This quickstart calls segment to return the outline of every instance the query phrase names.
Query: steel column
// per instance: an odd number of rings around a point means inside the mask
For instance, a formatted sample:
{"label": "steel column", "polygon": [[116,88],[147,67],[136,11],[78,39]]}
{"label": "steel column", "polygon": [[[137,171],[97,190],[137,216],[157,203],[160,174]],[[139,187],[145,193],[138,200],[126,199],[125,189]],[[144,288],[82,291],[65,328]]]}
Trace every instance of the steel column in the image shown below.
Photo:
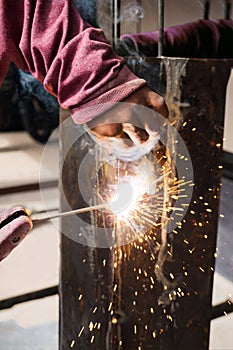
{"label": "steel column", "polygon": [[[229,60],[196,60],[167,58],[165,59],[148,59],[147,63],[153,66],[160,66],[162,71],[161,84],[166,91],[166,98],[169,106],[171,122],[179,129],[190,153],[194,169],[194,192],[190,207],[185,218],[175,231],[167,235],[167,244],[163,264],[158,264],[159,253],[160,232],[156,232],[158,245],[150,246],[147,241],[115,249],[93,248],[79,244],[63,235],[61,246],[62,253],[60,291],[60,350],[74,349],[113,350],[157,349],[168,350],[208,350],[209,327],[211,318],[211,300],[216,242],[221,176],[221,155],[226,87],[233,61]],[[79,139],[70,149],[65,158],[62,171],[62,182],[65,196],[72,208],[84,205],[77,179],[78,170],[83,156],[83,144]],[[78,130],[72,124],[69,129],[61,127],[61,160],[64,156],[63,151]],[[61,198],[62,210],[67,210],[64,199]],[[163,273],[156,273],[157,264]],[[63,228],[70,224],[65,222]]]}
{"label": "steel column", "polygon": [[158,57],[159,57],[163,56],[164,48],[164,0],[158,0],[158,28],[159,32],[158,49]]}

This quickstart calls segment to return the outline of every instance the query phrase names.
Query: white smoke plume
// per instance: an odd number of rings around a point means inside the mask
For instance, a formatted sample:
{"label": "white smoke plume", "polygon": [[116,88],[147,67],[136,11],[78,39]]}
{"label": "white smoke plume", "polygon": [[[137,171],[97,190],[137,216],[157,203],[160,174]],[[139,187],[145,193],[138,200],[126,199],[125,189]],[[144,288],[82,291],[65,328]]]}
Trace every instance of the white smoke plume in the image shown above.
{"label": "white smoke plume", "polygon": [[144,10],[142,6],[136,1],[133,1],[133,0],[129,2],[121,7],[120,16],[119,20],[121,21],[128,22],[132,22],[137,21],[143,18],[144,16]]}

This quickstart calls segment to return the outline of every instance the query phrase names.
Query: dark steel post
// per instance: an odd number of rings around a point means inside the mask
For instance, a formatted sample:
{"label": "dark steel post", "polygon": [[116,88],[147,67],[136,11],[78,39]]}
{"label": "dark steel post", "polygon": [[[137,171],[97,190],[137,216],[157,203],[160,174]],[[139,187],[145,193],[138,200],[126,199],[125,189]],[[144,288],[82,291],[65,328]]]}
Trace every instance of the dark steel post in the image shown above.
{"label": "dark steel post", "polygon": [[231,18],[231,2],[229,0],[225,0],[225,11],[224,18],[228,20]]}
{"label": "dark steel post", "polygon": [[164,52],[164,0],[158,0],[158,27],[159,33],[158,50],[158,57],[159,57],[163,56]]}
{"label": "dark steel post", "polygon": [[208,18],[209,20],[210,6],[210,1],[205,1],[204,6],[204,12],[203,19],[207,20]]}

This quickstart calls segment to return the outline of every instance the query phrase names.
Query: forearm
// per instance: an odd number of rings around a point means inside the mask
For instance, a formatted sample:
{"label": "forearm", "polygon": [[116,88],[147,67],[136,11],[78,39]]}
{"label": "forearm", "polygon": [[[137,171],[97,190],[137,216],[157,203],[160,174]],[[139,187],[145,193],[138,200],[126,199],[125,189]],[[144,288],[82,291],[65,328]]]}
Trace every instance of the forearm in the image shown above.
{"label": "forearm", "polygon": [[[210,20],[199,20],[197,21],[165,28],[164,31],[164,55],[167,56],[177,57],[210,58],[232,58],[233,54],[233,50],[231,45],[229,45],[233,38],[233,20],[220,20],[216,21]],[[158,51],[158,47],[159,31],[131,34],[126,34],[121,37],[130,39],[134,46],[136,51],[140,52],[148,56],[156,56]]]}
{"label": "forearm", "polygon": [[60,104],[64,108],[71,108],[74,112],[74,118],[76,122],[85,122],[93,117],[82,111],[90,106],[99,105],[103,103],[121,101],[145,84],[145,81],[136,77],[125,67],[122,59],[115,54],[100,29],[92,28],[82,20],[77,10],[69,0],[50,0],[46,1],[40,0],[35,1],[18,0],[14,1],[1,0],[1,31],[2,35],[0,49],[1,68],[0,79],[3,79],[10,61],[14,61],[21,69],[31,72],[38,80],[42,82],[47,90],[56,95]]}

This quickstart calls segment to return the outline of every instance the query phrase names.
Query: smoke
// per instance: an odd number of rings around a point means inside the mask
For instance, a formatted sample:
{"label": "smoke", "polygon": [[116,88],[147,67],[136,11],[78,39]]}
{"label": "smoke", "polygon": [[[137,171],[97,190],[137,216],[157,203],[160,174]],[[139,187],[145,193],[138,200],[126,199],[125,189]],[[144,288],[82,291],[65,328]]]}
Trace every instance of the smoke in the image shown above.
{"label": "smoke", "polygon": [[131,1],[125,5],[122,6],[120,16],[119,21],[130,22],[138,21],[144,17],[144,11],[143,7],[137,2],[135,1]]}

